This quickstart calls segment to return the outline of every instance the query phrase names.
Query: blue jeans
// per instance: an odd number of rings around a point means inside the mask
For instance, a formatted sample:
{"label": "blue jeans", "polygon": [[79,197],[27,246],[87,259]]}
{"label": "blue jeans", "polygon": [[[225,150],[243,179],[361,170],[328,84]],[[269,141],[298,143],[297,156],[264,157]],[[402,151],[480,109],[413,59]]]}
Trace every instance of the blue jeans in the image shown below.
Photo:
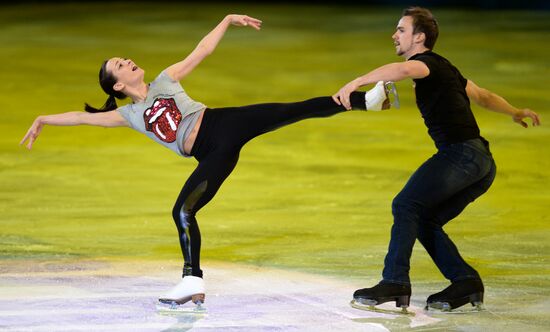
{"label": "blue jeans", "polygon": [[393,201],[392,208],[394,219],[388,252],[386,256],[382,282],[387,282],[410,285],[409,273],[410,267],[410,258],[417,237],[443,275],[452,282],[467,279],[480,278],[478,273],[463,260],[454,244],[443,230],[443,226],[462,212],[466,206],[487,191],[494,179],[496,172],[496,166],[485,139],[472,139],[463,142],[439,146],[438,152],[420,166]]}

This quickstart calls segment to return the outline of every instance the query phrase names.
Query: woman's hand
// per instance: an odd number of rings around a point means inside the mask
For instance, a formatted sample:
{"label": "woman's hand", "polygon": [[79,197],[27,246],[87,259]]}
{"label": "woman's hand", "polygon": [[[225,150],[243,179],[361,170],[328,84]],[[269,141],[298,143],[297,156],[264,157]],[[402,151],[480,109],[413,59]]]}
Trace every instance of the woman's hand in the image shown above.
{"label": "woman's hand", "polygon": [[232,14],[227,16],[230,20],[230,24],[237,26],[250,26],[257,30],[260,30],[261,28],[262,21],[255,18],[250,17],[246,15],[245,15]]}
{"label": "woman's hand", "polygon": [[183,60],[171,66],[166,69],[167,74],[175,81],[179,81],[181,80],[190,73],[201,63],[204,58],[213,53],[221,39],[230,25],[241,26],[250,26],[257,30],[260,30],[262,22],[260,20],[244,15],[231,14],[224,17],[222,21],[209,33],[202,39],[194,50]]}
{"label": "woman's hand", "polygon": [[29,129],[24,137],[19,144],[22,145],[28,140],[28,142],[26,146],[29,150],[31,149],[34,142],[37,138],[41,131],[44,125],[45,124],[41,121],[41,117],[37,117]]}

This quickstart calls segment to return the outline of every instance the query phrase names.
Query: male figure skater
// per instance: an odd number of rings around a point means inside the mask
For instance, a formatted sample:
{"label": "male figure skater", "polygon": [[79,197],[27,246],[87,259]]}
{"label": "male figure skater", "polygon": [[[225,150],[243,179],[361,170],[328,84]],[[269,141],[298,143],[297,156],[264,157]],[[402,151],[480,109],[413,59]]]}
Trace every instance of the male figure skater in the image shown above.
{"label": "male figure skater", "polygon": [[435,309],[452,310],[470,302],[475,306],[483,303],[484,287],[478,272],[463,260],[454,244],[444,231],[443,226],[462,212],[466,206],[487,191],[494,180],[496,169],[487,141],[482,137],[470,106],[470,100],[487,109],[511,116],[513,121],[524,127],[528,126],[523,118],[531,118],[534,127],[540,124],[539,115],[528,109],[519,109],[511,105],[501,97],[477,85],[464,77],[448,60],[432,51],[438,36],[438,25],[430,10],[418,7],[405,9],[393,37],[397,55],[404,57],[406,61],[384,65],[346,84],[333,97],[336,102],[350,108],[349,94],[362,86],[380,81],[397,81],[413,78],[417,104],[429,133],[437,148],[437,153],[419,167],[393,201],[392,208],[394,220],[388,252],[385,259],[382,281],[374,287],[357,290],[354,294],[354,301],[371,306],[396,300],[396,307],[407,308],[410,302],[411,288],[409,276],[409,263],[414,243],[418,238],[441,272],[452,284],[445,289],[428,297],[427,306]]}

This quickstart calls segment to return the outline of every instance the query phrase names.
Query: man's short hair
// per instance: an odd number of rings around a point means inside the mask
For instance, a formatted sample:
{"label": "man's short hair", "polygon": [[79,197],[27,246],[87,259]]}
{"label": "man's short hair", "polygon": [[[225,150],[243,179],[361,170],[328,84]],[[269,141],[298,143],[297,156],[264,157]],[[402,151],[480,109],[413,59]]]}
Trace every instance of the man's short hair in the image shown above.
{"label": "man's short hair", "polygon": [[431,50],[433,49],[439,34],[438,24],[435,18],[429,10],[425,8],[419,7],[409,7],[403,11],[402,16],[411,16],[413,19],[413,34],[420,33],[425,33],[425,39],[424,46]]}

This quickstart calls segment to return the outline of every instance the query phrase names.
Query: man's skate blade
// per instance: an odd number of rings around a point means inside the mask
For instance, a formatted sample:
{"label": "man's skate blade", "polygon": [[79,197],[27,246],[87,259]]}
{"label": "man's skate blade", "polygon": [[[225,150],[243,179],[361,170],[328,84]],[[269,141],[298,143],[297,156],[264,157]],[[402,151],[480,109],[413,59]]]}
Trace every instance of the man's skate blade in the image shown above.
{"label": "man's skate blade", "polygon": [[465,305],[458,308],[452,309],[448,303],[442,302],[434,302],[436,303],[431,303],[425,307],[425,311],[431,314],[439,315],[440,314],[471,314],[480,313],[486,310],[482,303],[476,303],[471,306]]}
{"label": "man's skate blade", "polygon": [[390,103],[394,108],[399,109],[400,107],[400,103],[398,94],[396,86],[394,82],[389,81],[384,84],[385,86],[386,93],[390,99]]}
{"label": "man's skate blade", "polygon": [[391,309],[391,307],[386,306],[382,307],[373,305],[365,304],[360,303],[355,300],[350,301],[350,306],[353,308],[361,310],[374,312],[386,314],[397,315],[402,315],[415,316],[415,312],[409,311],[405,308],[399,309]]}

